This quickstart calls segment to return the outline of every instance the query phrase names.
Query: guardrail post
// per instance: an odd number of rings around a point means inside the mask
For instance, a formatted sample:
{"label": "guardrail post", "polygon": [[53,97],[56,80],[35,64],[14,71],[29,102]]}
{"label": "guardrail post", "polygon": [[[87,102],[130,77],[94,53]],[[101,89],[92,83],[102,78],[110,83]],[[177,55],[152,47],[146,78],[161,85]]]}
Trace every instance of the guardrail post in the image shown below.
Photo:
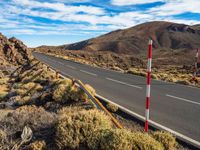
{"label": "guardrail post", "polygon": [[152,54],[152,47],[153,41],[151,40],[149,40],[148,49],[148,57],[147,72],[147,79],[146,94],[146,103],[145,118],[145,132],[148,132],[148,127],[149,115],[150,99],[150,88],[151,74],[151,70]]}

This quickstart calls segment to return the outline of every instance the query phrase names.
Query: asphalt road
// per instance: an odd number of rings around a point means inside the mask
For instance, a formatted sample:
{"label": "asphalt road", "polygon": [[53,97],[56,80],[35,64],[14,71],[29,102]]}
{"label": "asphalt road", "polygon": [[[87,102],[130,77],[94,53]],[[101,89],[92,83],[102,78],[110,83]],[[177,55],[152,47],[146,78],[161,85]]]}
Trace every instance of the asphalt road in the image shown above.
{"label": "asphalt road", "polygon": [[[145,115],[146,86],[146,78],[138,76],[127,74],[120,73],[115,71],[107,70],[86,65],[66,60],[59,58],[38,53],[34,53],[34,56],[41,61],[55,68],[60,71],[63,75],[70,76],[81,80],[85,83],[87,83],[94,87],[98,94],[128,109],[143,116]],[[161,81],[152,80],[151,85],[151,91],[150,114],[150,119],[173,130],[200,142],[200,89],[192,87],[170,83],[165,82]]]}

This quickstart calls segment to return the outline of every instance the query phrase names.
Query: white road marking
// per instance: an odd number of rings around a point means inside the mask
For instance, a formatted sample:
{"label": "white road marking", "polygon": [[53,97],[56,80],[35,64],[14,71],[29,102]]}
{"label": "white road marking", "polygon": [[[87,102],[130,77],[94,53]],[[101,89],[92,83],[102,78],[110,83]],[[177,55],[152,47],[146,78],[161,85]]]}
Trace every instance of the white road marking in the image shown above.
{"label": "white road marking", "polygon": [[90,75],[96,76],[98,75],[84,70],[79,70],[82,72]]}
{"label": "white road marking", "polygon": [[[156,122],[152,120],[149,120],[149,124],[150,124],[158,129],[163,130],[170,132],[180,139],[181,139],[187,143],[189,143],[196,146],[196,147],[200,148],[200,142],[193,139],[180,133],[169,128]],[[132,116],[136,117],[138,119],[143,121],[143,122],[145,121],[145,117],[128,109],[112,101],[107,99],[104,97],[97,94],[96,93],[95,97],[102,100],[113,104],[117,106],[123,111],[131,115]]]}
{"label": "white road marking", "polygon": [[72,69],[76,69],[76,68],[70,65],[64,65]]}
{"label": "white road marking", "polygon": [[167,97],[169,97],[183,101],[194,104],[199,105],[200,105],[200,103],[190,100],[183,98],[177,97],[172,95],[166,94]]}
{"label": "white road marking", "polygon": [[110,78],[105,78],[108,80],[118,83],[126,85],[132,87],[140,89],[142,89],[142,87],[130,84],[120,81]]}

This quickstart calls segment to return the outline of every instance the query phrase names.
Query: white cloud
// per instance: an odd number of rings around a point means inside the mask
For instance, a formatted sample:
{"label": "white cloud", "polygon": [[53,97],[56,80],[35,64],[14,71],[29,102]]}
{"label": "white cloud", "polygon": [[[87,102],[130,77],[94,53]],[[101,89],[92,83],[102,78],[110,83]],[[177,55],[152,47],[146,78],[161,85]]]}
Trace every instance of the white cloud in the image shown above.
{"label": "white cloud", "polygon": [[150,13],[161,16],[165,16],[176,15],[185,13],[189,12],[194,13],[199,13],[200,16],[200,8],[199,10],[200,4],[200,0],[165,0],[166,3],[163,5],[155,7],[150,9],[149,12]]}
{"label": "white cloud", "polygon": [[56,2],[57,3],[42,2],[30,0],[13,0],[14,4],[26,7],[27,8],[44,8],[54,10],[59,12],[68,13],[74,13],[83,12],[89,14],[101,15],[104,14],[104,10],[102,8],[90,6],[86,6],[82,5],[80,6],[75,6],[65,5],[64,3]]}
{"label": "white cloud", "polygon": [[[12,3],[6,3],[4,7],[0,11],[0,27],[5,33],[25,34],[48,35],[46,34],[65,35],[77,35],[88,34],[100,34],[114,30],[121,29],[133,26],[144,22],[158,20],[170,21],[180,23],[191,24],[195,24],[200,23],[198,20],[180,19],[175,19],[172,15],[176,14],[180,14],[186,12],[199,12],[200,1],[195,0],[191,0],[190,3],[185,0],[165,0],[166,3],[160,6],[152,8],[148,10],[144,11],[131,11],[118,13],[108,12],[103,8],[83,5],[77,6],[73,6],[65,3],[60,0],[54,0],[46,2],[40,2],[37,0],[12,0]],[[148,2],[143,0],[139,1],[139,0],[132,1],[120,0],[121,4],[133,4],[146,3],[161,0],[149,0]],[[54,23],[51,22],[47,23],[41,22],[37,20],[33,20],[28,17],[39,17],[46,18],[50,20],[54,20]],[[55,22],[58,21],[63,21],[63,23],[57,24]],[[49,9],[54,10],[49,12]],[[116,2],[118,0],[112,0]],[[29,16],[27,17],[21,17],[23,16]]]}
{"label": "white cloud", "polygon": [[111,0],[111,2],[113,5],[122,6],[131,5],[144,4],[158,2],[165,1],[163,0]]}

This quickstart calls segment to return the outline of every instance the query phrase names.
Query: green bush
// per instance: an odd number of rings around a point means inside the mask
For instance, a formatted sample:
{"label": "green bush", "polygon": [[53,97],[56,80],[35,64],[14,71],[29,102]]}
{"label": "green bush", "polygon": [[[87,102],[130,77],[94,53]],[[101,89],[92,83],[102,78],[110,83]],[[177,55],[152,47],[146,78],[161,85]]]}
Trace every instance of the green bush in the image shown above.
{"label": "green bush", "polygon": [[59,114],[59,118],[58,123],[56,129],[56,140],[57,146],[61,149],[67,148],[71,148],[74,149],[79,147],[79,145],[85,142],[87,137],[93,133],[95,131],[99,129],[110,128],[111,128],[112,124],[109,117],[104,114],[104,113],[94,109],[90,110],[83,110],[77,111],[77,107],[73,112],[72,108],[66,109],[68,108],[64,108]]}
{"label": "green bush", "polygon": [[112,112],[117,112],[119,108],[117,108],[119,107],[111,103],[108,103],[106,106],[107,109]]}
{"label": "green bush", "polygon": [[170,133],[168,132],[158,131],[154,133],[153,136],[157,141],[161,142],[166,150],[174,150],[177,144],[176,141],[175,137]]}

